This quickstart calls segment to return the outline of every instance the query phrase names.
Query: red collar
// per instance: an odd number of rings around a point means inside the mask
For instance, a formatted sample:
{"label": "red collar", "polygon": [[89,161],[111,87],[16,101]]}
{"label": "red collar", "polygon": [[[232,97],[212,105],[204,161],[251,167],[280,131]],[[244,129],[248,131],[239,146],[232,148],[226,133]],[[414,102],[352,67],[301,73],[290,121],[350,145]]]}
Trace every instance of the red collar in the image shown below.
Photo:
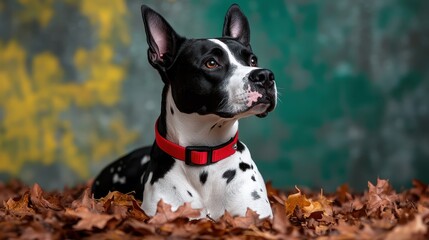
{"label": "red collar", "polygon": [[236,152],[237,147],[238,135],[238,131],[232,139],[225,143],[217,146],[212,147],[204,146],[190,146],[184,147],[176,144],[168,140],[159,134],[158,127],[158,120],[155,125],[155,137],[156,143],[159,147],[159,148],[172,157],[179,160],[184,161],[187,165],[198,166],[204,166],[212,164],[222,160],[232,155]]}

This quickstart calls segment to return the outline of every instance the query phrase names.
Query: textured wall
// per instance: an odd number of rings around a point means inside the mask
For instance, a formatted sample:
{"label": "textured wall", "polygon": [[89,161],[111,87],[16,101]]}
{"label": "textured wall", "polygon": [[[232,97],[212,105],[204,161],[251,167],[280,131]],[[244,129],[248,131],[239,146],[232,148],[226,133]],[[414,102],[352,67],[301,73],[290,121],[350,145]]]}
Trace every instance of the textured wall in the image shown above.
{"label": "textured wall", "polygon": [[[265,119],[250,118],[241,122],[241,138],[250,148],[253,156],[266,179],[270,179],[278,186],[306,185],[331,190],[343,182],[350,182],[354,188],[359,189],[378,176],[389,179],[399,188],[416,177],[429,182],[429,107],[429,1],[409,0],[337,0],[333,1],[297,0],[275,1],[241,0],[237,1],[249,18],[252,32],[252,45],[261,65],[269,67],[275,72],[280,95],[280,102],[277,109]],[[2,0],[0,4],[0,180],[18,176],[28,182],[36,181],[46,188],[60,187],[91,178],[105,165],[120,155],[138,146],[151,144],[153,140],[153,123],[159,112],[160,93],[162,84],[156,73],[146,61],[146,44],[140,12],[140,1],[110,0],[71,1],[35,0]],[[178,32],[190,37],[220,36],[224,14],[232,2],[211,0],[197,1],[154,1],[144,2],[163,14]]]}

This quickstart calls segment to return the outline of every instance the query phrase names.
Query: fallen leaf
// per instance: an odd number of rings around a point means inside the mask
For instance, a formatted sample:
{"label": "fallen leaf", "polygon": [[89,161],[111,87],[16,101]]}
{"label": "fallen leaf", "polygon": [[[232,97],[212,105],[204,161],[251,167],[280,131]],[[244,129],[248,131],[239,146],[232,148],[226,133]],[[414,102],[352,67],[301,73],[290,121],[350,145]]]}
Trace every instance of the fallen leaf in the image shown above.
{"label": "fallen leaf", "polygon": [[284,210],[284,206],[278,203],[274,203],[272,206],[273,214],[273,229],[277,231],[278,232],[283,234],[287,232],[287,229],[290,225],[290,223],[288,218]]}
{"label": "fallen leaf", "polygon": [[285,206],[285,210],[287,215],[292,215],[292,214],[297,207],[301,209],[308,207],[312,204],[311,203],[301,192],[299,188],[295,187],[298,192],[299,193],[292,194],[288,196],[284,204]]}
{"label": "fallen leaf", "polygon": [[338,187],[336,192],[337,198],[340,203],[343,203],[352,200],[352,194],[350,192],[350,188],[348,184],[344,184]]}
{"label": "fallen leaf", "polygon": [[150,225],[144,222],[134,219],[129,219],[125,221],[124,225],[129,227],[136,232],[141,234],[142,235],[155,234],[156,230],[155,226],[154,225]]}
{"label": "fallen leaf", "polygon": [[200,213],[201,214],[199,209],[194,209],[192,208],[190,203],[186,203],[178,208],[175,212],[171,210],[171,205],[166,203],[161,199],[158,203],[157,206],[157,211],[155,215],[149,221],[149,223],[157,225],[160,225],[168,222],[173,221],[178,218],[190,218],[188,219],[196,218],[200,217]]}
{"label": "fallen leaf", "polygon": [[30,208],[29,205],[30,200],[29,193],[30,192],[26,192],[22,197],[17,200],[11,199],[11,198],[6,202],[3,203],[3,206],[4,204],[6,210],[8,210],[14,214],[21,215],[30,215],[35,214],[35,213],[34,209]]}
{"label": "fallen leaf", "polygon": [[82,207],[94,210],[97,212],[102,212],[103,210],[103,208],[102,203],[97,204],[97,202],[92,196],[90,188],[86,188],[79,198],[71,203],[72,208],[78,208]]}
{"label": "fallen leaf", "polygon": [[35,205],[39,207],[52,209],[53,210],[61,210],[64,208],[60,205],[60,201],[56,198],[51,197],[49,200],[45,199],[43,195],[43,191],[39,184],[35,183],[37,184],[34,184],[30,191],[30,196],[31,202]]}
{"label": "fallen leaf", "polygon": [[371,182],[368,181],[368,189],[369,187],[368,196],[367,208],[368,210],[368,215],[370,215],[376,212],[377,211],[382,211],[384,208],[389,207],[394,207],[395,201],[399,199],[397,195],[393,190],[391,186],[388,182],[387,180],[377,179],[377,183],[375,187]]}
{"label": "fallen leaf", "polygon": [[246,215],[243,217],[238,216],[231,219],[229,223],[233,226],[231,227],[240,228],[247,228],[251,226],[251,225],[255,225],[262,220],[259,219],[259,214],[258,214],[254,211],[248,208],[247,207]]}
{"label": "fallen leaf", "polygon": [[41,239],[46,240],[55,239],[59,239],[59,237],[58,233],[51,232],[46,230],[40,222],[33,222],[31,225],[25,228],[22,234],[19,238],[28,240],[32,239],[37,240]]}
{"label": "fallen leaf", "polygon": [[91,212],[89,208],[83,207],[79,207],[75,210],[67,208],[65,214],[71,216],[72,216],[80,218],[79,222],[73,226],[74,229],[79,230],[90,230],[95,227],[99,229],[103,229],[106,226],[107,222],[114,218],[114,216],[112,215]]}
{"label": "fallen leaf", "polygon": [[149,219],[149,218],[140,207],[140,203],[130,194],[125,194],[115,191],[109,193],[106,197],[99,199],[99,203],[103,205],[105,212],[110,213],[116,215],[120,218],[130,217],[131,216],[139,220],[143,221]]}
{"label": "fallen leaf", "polygon": [[[0,183],[0,195],[4,204],[0,207],[0,239],[163,239],[167,238],[176,239],[370,239],[429,239],[429,187],[422,182],[414,181],[413,188],[397,193],[391,187],[386,180],[379,179],[375,185],[369,185],[365,194],[352,194],[349,190],[345,189],[329,194],[306,191],[305,196],[300,189],[288,198],[284,192],[271,187],[269,195],[273,212],[273,220],[259,220],[257,214],[251,210],[243,217],[233,216],[226,212],[220,220],[200,219],[188,220],[199,216],[199,210],[192,209],[189,203],[172,212],[171,205],[160,203],[157,216],[149,219],[140,208],[141,203],[131,195],[113,192],[101,199],[93,199],[86,183],[73,188],[66,188],[61,192],[44,191],[36,184],[29,188],[18,181],[5,184]],[[295,203],[292,214],[287,215],[286,206],[291,207]],[[373,211],[370,215],[369,208]]]}
{"label": "fallen leaf", "polygon": [[404,225],[402,225],[395,227],[392,231],[388,233],[385,239],[387,240],[406,239],[411,239],[415,238],[415,236],[419,234],[423,234],[427,233],[428,227],[424,222],[423,224],[422,216],[420,215],[416,215],[413,221],[410,222]]}

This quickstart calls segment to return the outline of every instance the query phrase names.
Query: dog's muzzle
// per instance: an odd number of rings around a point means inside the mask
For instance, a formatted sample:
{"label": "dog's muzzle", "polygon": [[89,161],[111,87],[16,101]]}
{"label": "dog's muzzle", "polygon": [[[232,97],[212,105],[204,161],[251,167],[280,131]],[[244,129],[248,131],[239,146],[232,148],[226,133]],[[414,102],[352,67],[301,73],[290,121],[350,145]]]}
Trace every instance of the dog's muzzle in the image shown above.
{"label": "dog's muzzle", "polygon": [[252,71],[251,71],[248,78],[258,90],[262,95],[258,100],[255,105],[260,104],[267,104],[269,105],[265,112],[255,115],[259,117],[264,117],[268,115],[268,112],[271,112],[275,108],[277,95],[276,91],[275,82],[275,78],[273,72],[267,69],[257,69]]}

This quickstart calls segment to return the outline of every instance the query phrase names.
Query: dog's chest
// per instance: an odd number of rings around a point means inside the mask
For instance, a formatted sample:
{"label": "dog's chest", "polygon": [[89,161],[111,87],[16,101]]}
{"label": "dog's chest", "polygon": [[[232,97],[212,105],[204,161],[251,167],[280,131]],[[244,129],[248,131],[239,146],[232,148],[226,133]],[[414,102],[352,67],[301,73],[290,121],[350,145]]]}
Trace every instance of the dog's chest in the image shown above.
{"label": "dog's chest", "polygon": [[[157,205],[151,204],[161,199],[172,204],[173,209],[178,207],[186,202],[190,202],[193,208],[198,208],[202,209],[201,217],[209,216],[216,219],[223,215],[225,210],[235,215],[244,215],[247,208],[255,209],[254,206],[269,205],[264,182],[253,161],[249,152],[243,144],[239,142],[239,150],[233,155],[215,164],[203,167],[188,166],[181,161],[176,161],[170,171],[166,173],[164,177],[152,184],[148,181],[145,186],[144,199],[142,208],[150,214],[155,213]],[[268,215],[271,213],[260,212],[261,215]]]}

